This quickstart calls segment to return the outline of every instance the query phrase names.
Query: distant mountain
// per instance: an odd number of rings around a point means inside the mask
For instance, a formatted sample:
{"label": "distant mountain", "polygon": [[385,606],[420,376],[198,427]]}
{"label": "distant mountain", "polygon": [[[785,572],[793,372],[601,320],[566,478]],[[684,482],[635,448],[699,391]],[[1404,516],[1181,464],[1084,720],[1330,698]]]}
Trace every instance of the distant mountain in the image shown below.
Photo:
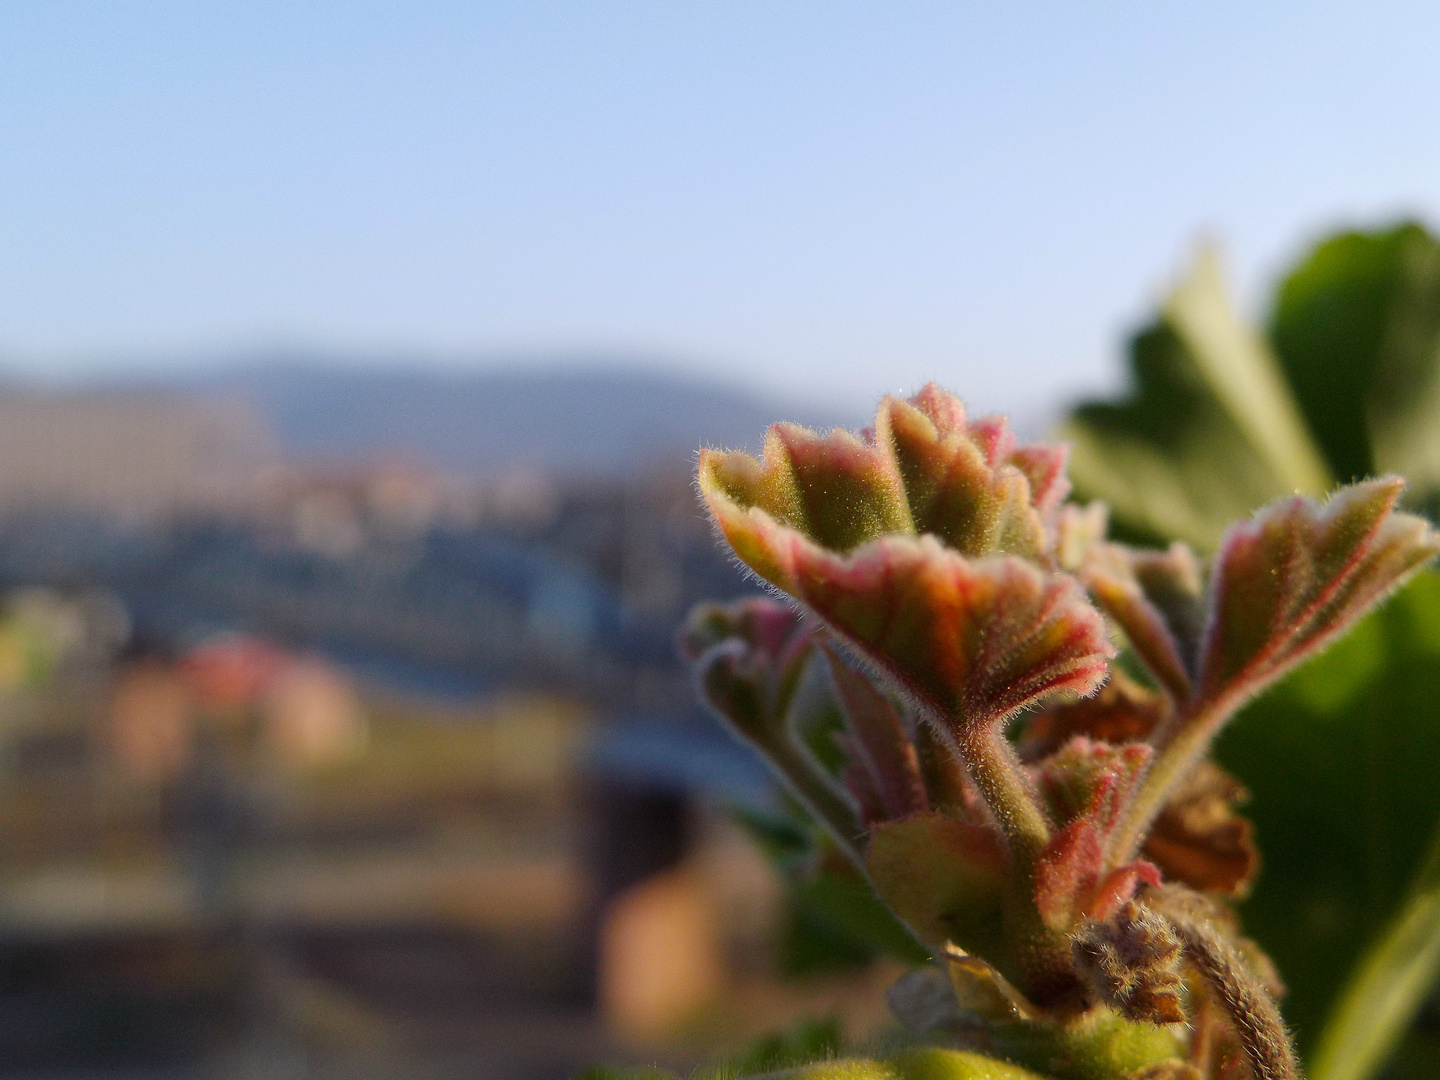
{"label": "distant mountain", "polygon": [[245,368],[182,380],[184,389],[244,399],[273,427],[288,457],[328,460],[386,456],[419,458],[441,468],[466,473],[521,467],[568,474],[614,476],[657,460],[690,454],[702,444],[757,449],[766,425],[779,418],[821,427],[854,423],[855,418],[786,404],[722,385],[637,370],[571,369],[453,373],[436,371],[348,369],[299,363]]}

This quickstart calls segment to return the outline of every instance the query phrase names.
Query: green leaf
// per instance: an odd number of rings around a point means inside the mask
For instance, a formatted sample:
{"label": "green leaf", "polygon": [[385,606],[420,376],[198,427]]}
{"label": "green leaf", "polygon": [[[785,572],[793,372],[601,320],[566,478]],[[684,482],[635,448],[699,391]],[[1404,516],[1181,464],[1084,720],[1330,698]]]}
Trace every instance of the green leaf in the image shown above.
{"label": "green leaf", "polygon": [[[1355,634],[1376,642],[1380,660],[1353,685],[1354,662],[1344,643],[1308,663],[1249,706],[1219,739],[1216,757],[1253,792],[1246,809],[1264,853],[1263,869],[1242,909],[1246,930],[1273,958],[1290,990],[1283,1003],[1286,1021],[1295,1027],[1302,1052],[1313,1049],[1351,967],[1399,912],[1412,878],[1424,860],[1430,824],[1440,819],[1440,666],[1435,649],[1415,628],[1440,620],[1440,575],[1424,571],[1388,604],[1362,621]],[[1343,699],[1316,701],[1313,685],[1328,682],[1345,686]]]}
{"label": "green leaf", "polygon": [[1228,532],[1212,574],[1210,619],[1202,662],[1200,695],[1214,700],[1235,693],[1253,693],[1338,636],[1386,594],[1440,551],[1440,541],[1422,518],[1391,512],[1404,482],[1393,478],[1352,485],[1338,492],[1322,506],[1300,496],[1265,510]]}
{"label": "green leaf", "polygon": [[1060,431],[1072,447],[1070,475],[1082,496],[1105,499],[1120,530],[1148,540],[1183,539],[1205,552],[1213,549],[1228,523],[1297,488],[1317,494],[1328,486],[1327,473],[1270,355],[1258,338],[1238,321],[1228,307],[1213,256],[1205,253],[1167,301],[1162,319],[1133,338],[1130,354],[1133,393],[1119,402],[1089,402],[1078,407]]}
{"label": "green leaf", "polygon": [[1346,232],[1326,240],[1286,277],[1279,290],[1270,333],[1283,368],[1316,437],[1339,477],[1348,479],[1392,471],[1405,475],[1422,501],[1440,487],[1440,442],[1433,435],[1440,422],[1440,244],[1419,225],[1411,223],[1376,233]]}
{"label": "green leaf", "polygon": [[938,813],[928,813],[876,826],[866,855],[871,877],[882,900],[923,939],[938,949],[951,939],[969,950],[991,958],[1003,883],[1004,856],[992,833],[978,826]]}
{"label": "green leaf", "polygon": [[874,887],[847,864],[826,859],[822,843],[814,828],[800,818],[798,811],[765,813],[734,807],[730,812],[773,862],[786,887],[785,918],[778,944],[780,970],[788,977],[866,965],[882,954],[909,964],[925,963],[930,955],[875,894]]}
{"label": "green leaf", "polygon": [[1311,1080],[1365,1080],[1376,1073],[1389,1056],[1440,973],[1440,827],[1436,828],[1428,857],[1398,914],[1369,948],[1353,972],[1326,1025],[1310,1071]]}
{"label": "green leaf", "polygon": [[805,1019],[782,1031],[758,1039],[738,1053],[728,1057],[718,1067],[702,1070],[701,1076],[714,1078],[744,1076],[756,1073],[767,1073],[835,1058],[843,1047],[843,1037],[839,1022],[833,1017]]}
{"label": "green leaf", "polygon": [[1189,349],[1203,375],[1243,436],[1287,489],[1319,496],[1332,484],[1329,470],[1315,447],[1275,358],[1262,338],[1234,314],[1226,293],[1217,253],[1212,246],[1203,248],[1191,273],[1173,290],[1164,307],[1165,316]]}
{"label": "green leaf", "polygon": [[793,975],[836,966],[833,960],[837,957],[864,964],[878,954],[894,957],[908,963],[923,963],[930,957],[879,898],[870,883],[858,877],[829,872],[794,882],[791,893],[791,924],[787,931],[785,969]]}
{"label": "green leaf", "polygon": [[849,1059],[826,1062],[768,1075],[764,1080],[1049,1080],[1044,1076],[998,1059],[966,1051],[927,1047],[909,1050],[882,1060]]}

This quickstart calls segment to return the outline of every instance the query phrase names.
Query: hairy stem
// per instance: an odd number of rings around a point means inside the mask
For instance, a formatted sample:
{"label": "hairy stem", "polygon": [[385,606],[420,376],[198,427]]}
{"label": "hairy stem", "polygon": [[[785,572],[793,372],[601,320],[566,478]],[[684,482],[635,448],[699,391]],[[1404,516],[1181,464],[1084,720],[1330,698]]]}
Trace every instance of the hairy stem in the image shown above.
{"label": "hairy stem", "polygon": [[788,791],[829,833],[838,846],[865,876],[868,872],[860,840],[864,832],[855,808],[836,788],[821,767],[788,731],[780,731],[760,745],[763,757]]}
{"label": "hairy stem", "polygon": [[1206,922],[1167,911],[1167,916],[1183,943],[1186,958],[1208,983],[1218,1004],[1224,1011],[1239,1041],[1253,1080],[1301,1080],[1301,1074],[1289,1036],[1274,1000],[1250,975],[1238,953],[1221,939]]}
{"label": "hairy stem", "polygon": [[1215,736],[1245,699],[1237,695],[1227,695],[1177,711],[1153,737],[1155,756],[1133,796],[1122,811],[1120,819],[1111,835],[1108,864],[1113,866],[1120,865],[1136,857],[1154,821],[1164,808],[1176,786],[1207,751]]}
{"label": "hairy stem", "polygon": [[933,808],[943,812],[965,816],[966,808],[973,804],[974,781],[948,742],[939,735],[933,725],[922,723],[916,727],[916,745],[929,800]]}
{"label": "hairy stem", "polygon": [[957,742],[960,755],[1007,842],[1011,854],[1022,873],[1028,875],[1051,837],[1051,826],[1010,744],[996,729],[989,727],[968,730],[958,725]]}

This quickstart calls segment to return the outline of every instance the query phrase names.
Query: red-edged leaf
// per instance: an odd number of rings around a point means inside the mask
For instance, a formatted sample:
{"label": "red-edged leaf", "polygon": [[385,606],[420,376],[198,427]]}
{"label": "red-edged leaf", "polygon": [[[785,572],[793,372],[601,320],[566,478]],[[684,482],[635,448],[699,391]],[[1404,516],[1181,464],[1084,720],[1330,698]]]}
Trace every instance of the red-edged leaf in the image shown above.
{"label": "red-edged leaf", "polygon": [[1138,882],[1154,876],[1148,863],[1133,862],[1114,869],[1106,865],[1107,840],[1120,812],[1151,760],[1153,749],[1144,743],[1116,746],[1077,736],[1034,769],[1038,784],[1058,821],[1069,823],[1053,837],[1036,866],[1035,899],[1043,920],[1054,929],[1069,929],[1081,916],[1100,917],[1131,896]]}
{"label": "red-edged leaf", "polygon": [[1069,447],[1065,444],[1020,446],[1009,455],[1008,462],[1024,473],[1029,482],[1032,502],[1044,521],[1052,520],[1071,491],[1071,485],[1065,472],[1069,456]]}
{"label": "red-edged leaf", "polygon": [[932,812],[878,825],[873,831],[867,853],[867,864],[879,896],[928,943],[940,948],[946,941],[973,942],[976,928],[993,922],[1000,905],[1005,863],[1003,853],[993,833],[985,828]]}
{"label": "red-edged leaf", "polygon": [[692,609],[677,634],[677,644],[683,657],[692,664],[708,649],[729,639],[741,639],[751,650],[762,654],[771,665],[784,666],[788,655],[807,640],[801,612],[791,605],[760,596],[730,603],[700,603]]}
{"label": "red-edged leaf", "polygon": [[1088,818],[1075,821],[1055,835],[1037,864],[1035,874],[1035,902],[1042,919],[1051,929],[1069,933],[1083,918],[1103,918],[1132,897],[1140,882],[1160,885],[1160,871],[1147,861],[1139,859],[1107,871],[1105,860],[1104,831]]}
{"label": "red-edged leaf", "polygon": [[778,562],[785,572],[777,583],[797,597],[878,666],[890,673],[927,707],[956,725],[992,725],[1057,692],[1090,693],[1102,683],[1112,651],[1101,619],[1072,578],[1044,573],[1021,559],[1005,556],[972,561],[941,545],[934,537],[880,539],[845,557],[826,552],[793,533]]}
{"label": "red-edged leaf", "polygon": [[1255,692],[1328,643],[1360,617],[1365,611],[1440,551],[1436,535],[1423,519],[1392,511],[1404,484],[1396,477],[1342,487],[1324,506],[1298,496],[1275,505],[1229,531],[1217,556],[1210,591],[1210,618],[1204,644],[1201,693],[1207,699]]}
{"label": "red-edged leaf", "polygon": [[1104,920],[1134,897],[1136,891],[1141,883],[1158,888],[1162,883],[1163,879],[1159,868],[1147,860],[1138,859],[1117,868],[1100,880],[1092,890],[1081,912],[1086,919]]}
{"label": "red-edged leaf", "polygon": [[1164,696],[1142,686],[1121,672],[1112,670],[1110,677],[1097,695],[1077,701],[1051,705],[1035,713],[1028,719],[1018,748],[1024,761],[1034,763],[1052,754],[1077,735],[1114,744],[1144,742],[1169,713],[1170,708]]}
{"label": "red-edged leaf", "polygon": [[892,461],[903,481],[911,517],[917,532],[934,534],[955,550],[972,557],[1003,552],[1038,558],[1047,544],[1042,519],[1032,502],[1032,490],[1025,471],[1007,461],[1014,447],[1013,437],[1001,418],[966,427],[957,401],[952,408],[934,392],[917,397],[916,404],[886,397],[878,411],[875,428],[876,447]]}
{"label": "red-edged leaf", "polygon": [[1110,828],[1121,808],[1128,799],[1153,756],[1153,748],[1145,744],[1113,745],[1077,735],[1034,769],[1040,790],[1045,794],[1053,815],[1059,822],[1070,822],[1083,817],[1093,822],[1103,833]]}
{"label": "red-edged leaf", "polygon": [[1079,819],[1057,833],[1038,862],[1035,872],[1035,902],[1042,919],[1052,929],[1067,930],[1077,922],[1084,902],[1104,873],[1104,845],[1101,832],[1093,822]]}
{"label": "red-edged leaf", "polygon": [[1191,697],[1195,642],[1201,611],[1201,582],[1198,564],[1189,549],[1177,543],[1167,553],[1138,551],[1114,544],[1102,544],[1092,550],[1081,574],[1095,601],[1119,625],[1142,660],[1176,701],[1185,702]]}
{"label": "red-edged leaf", "polygon": [[862,675],[852,669],[831,650],[823,648],[850,735],[847,741],[847,751],[853,763],[861,768],[869,784],[854,780],[874,794],[880,814],[866,814],[866,821],[899,818],[930,809],[916,749],[893,705]]}
{"label": "red-edged leaf", "polygon": [[765,598],[753,598],[731,604],[702,604],[693,609],[677,636],[680,652],[694,666],[703,698],[746,738],[763,742],[783,726],[791,697],[811,646],[811,635],[800,612],[788,605]]}
{"label": "red-edged leaf", "polygon": [[732,639],[707,650],[695,666],[701,695],[708,705],[732,724],[737,733],[751,741],[764,744],[772,733],[779,731],[783,719],[772,700],[773,673],[746,650],[742,642]]}
{"label": "red-edged leaf", "polygon": [[1186,545],[1177,541],[1166,551],[1131,550],[1129,559],[1131,571],[1143,591],[1146,598],[1161,614],[1178,648],[1188,673],[1198,669],[1200,641],[1204,629],[1205,609],[1202,568],[1193,551]]}
{"label": "red-edged leaf", "polygon": [[743,453],[701,450],[699,487],[718,525],[743,561],[763,577],[774,582],[784,532],[791,529],[824,548],[843,554],[881,536],[931,534],[968,557],[1005,553],[1046,560],[1054,538],[1047,530],[1069,488],[1064,476],[1065,447],[1018,446],[1003,417],[967,423],[959,400],[931,385],[908,401],[886,397],[879,407],[874,427],[859,436],[836,430],[823,436],[792,424],[775,424],[766,436],[762,463]]}

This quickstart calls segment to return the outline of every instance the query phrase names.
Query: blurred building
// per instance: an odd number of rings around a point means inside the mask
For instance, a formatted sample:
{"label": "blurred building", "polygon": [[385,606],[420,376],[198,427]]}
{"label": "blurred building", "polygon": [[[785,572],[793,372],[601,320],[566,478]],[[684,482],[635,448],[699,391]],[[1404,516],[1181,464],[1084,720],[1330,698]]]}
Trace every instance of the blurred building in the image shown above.
{"label": "blurred building", "polygon": [[765,966],[754,959],[775,916],[773,880],[714,810],[726,799],[767,799],[765,777],[699,710],[672,648],[673,627],[693,601],[746,588],[717,548],[682,465],[597,481],[515,469],[466,477],[396,460],[308,463],[278,460],[243,413],[176,398],[12,395],[17,445],[0,496],[0,1043],[20,1066],[204,1061],[212,1076],[227,1053],[289,1054],[317,1069],[378,1038],[390,1048],[364,1064],[389,1071],[427,1060],[443,1075],[564,1076],[582,1062],[618,1054],[687,1056],[784,1013],[772,1003],[736,1029],[695,1038],[693,1023]]}
{"label": "blurred building", "polygon": [[276,454],[274,440],[257,414],[240,403],[164,392],[45,392],[13,389],[0,393],[0,514],[57,512],[92,513],[125,520],[155,520],[199,512],[228,513],[252,500],[258,470]]}

